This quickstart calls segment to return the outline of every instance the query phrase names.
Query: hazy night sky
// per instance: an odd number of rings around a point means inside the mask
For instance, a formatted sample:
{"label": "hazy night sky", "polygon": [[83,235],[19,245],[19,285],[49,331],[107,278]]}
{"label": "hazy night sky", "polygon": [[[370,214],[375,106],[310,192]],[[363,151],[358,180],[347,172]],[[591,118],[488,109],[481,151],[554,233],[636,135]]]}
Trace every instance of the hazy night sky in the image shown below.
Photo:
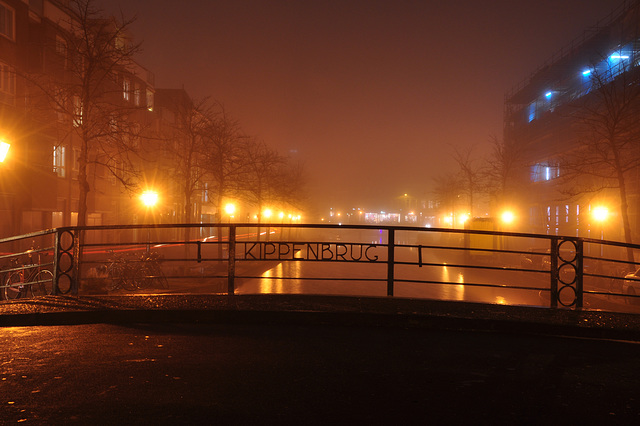
{"label": "hazy night sky", "polygon": [[515,0],[387,1],[363,0],[323,1],[195,0],[102,0],[107,12],[116,12],[119,4],[126,16],[138,15],[133,28],[135,38],[144,42],[139,62],[155,74],[157,88],[185,88],[194,99],[209,96],[223,103],[247,133],[255,135],[284,154],[291,152],[304,163],[309,174],[310,190],[320,208],[343,202],[375,209],[390,205],[386,201],[405,193],[421,198],[430,191],[433,177],[455,168],[448,147],[475,144],[488,151],[490,135],[501,136],[504,94],[589,27],[607,16],[622,0],[539,0],[534,2]]}

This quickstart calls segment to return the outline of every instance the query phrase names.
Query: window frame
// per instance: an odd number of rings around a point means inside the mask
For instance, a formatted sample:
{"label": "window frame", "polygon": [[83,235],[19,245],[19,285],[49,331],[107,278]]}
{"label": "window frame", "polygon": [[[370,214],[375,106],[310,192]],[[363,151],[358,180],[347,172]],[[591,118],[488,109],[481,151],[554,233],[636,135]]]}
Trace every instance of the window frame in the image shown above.
{"label": "window frame", "polygon": [[4,2],[0,1],[0,8],[3,8],[5,10],[4,14],[0,14],[0,16],[4,15],[5,20],[4,25],[6,28],[7,12],[10,12],[10,26],[9,31],[5,32],[0,31],[0,36],[4,37],[11,41],[15,41],[15,9],[11,7]]}

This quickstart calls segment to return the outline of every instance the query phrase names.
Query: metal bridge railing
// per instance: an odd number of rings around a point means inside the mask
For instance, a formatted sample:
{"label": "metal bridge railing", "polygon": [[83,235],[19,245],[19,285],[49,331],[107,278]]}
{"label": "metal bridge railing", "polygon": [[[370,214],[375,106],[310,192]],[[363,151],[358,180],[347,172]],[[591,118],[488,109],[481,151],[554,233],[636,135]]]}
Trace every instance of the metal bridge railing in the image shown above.
{"label": "metal bridge railing", "polygon": [[0,240],[0,290],[16,284],[8,278],[28,264],[27,257],[37,252],[41,266],[52,272],[52,294],[140,293],[145,292],[199,292],[236,294],[257,293],[349,294],[356,296],[412,297],[581,309],[597,309],[639,312],[640,278],[630,275],[639,265],[630,257],[640,246],[583,238],[502,232],[392,226],[229,223],[223,224],[134,225],[120,226],[65,227]]}

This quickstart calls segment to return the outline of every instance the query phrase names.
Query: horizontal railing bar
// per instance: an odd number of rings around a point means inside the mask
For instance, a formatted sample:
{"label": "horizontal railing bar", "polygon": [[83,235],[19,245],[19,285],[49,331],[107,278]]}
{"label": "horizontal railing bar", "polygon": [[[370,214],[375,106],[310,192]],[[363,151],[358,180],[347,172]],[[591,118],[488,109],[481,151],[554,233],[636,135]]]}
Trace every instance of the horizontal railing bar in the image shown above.
{"label": "horizontal railing bar", "polygon": [[524,290],[544,290],[546,289],[538,287],[518,286],[512,286],[501,284],[479,283],[464,282],[464,283],[445,281],[418,280],[399,279],[394,280],[398,283],[400,282],[418,284],[433,284],[452,285],[461,286],[482,287],[499,288],[503,289]]}

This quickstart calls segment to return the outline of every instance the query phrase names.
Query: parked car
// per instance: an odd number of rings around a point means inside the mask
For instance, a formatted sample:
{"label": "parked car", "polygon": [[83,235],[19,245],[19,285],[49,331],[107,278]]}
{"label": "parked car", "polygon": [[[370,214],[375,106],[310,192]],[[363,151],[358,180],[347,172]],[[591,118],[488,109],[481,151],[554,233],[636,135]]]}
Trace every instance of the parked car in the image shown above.
{"label": "parked car", "polygon": [[548,271],[548,267],[549,249],[545,248],[530,248],[526,254],[522,254],[520,263],[522,268],[540,270],[544,270],[545,264]]}
{"label": "parked car", "polygon": [[[640,268],[635,271],[626,275],[622,285],[622,292],[626,295],[633,296],[640,295]],[[628,297],[626,299],[627,303],[634,304],[640,304],[640,297]]]}

